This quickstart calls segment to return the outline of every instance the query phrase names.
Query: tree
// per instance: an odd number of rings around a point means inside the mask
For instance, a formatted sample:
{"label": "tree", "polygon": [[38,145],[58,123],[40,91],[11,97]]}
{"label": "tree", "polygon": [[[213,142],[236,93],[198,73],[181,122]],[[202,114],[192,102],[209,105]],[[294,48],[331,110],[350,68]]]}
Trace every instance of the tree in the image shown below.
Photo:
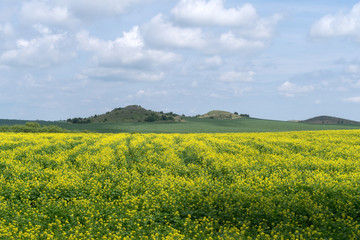
{"label": "tree", "polygon": [[152,113],[144,119],[144,121],[149,122],[153,122],[159,120],[159,116],[158,116],[154,113]]}
{"label": "tree", "polygon": [[37,122],[26,122],[25,126],[31,128],[37,129],[41,127],[39,123]]}

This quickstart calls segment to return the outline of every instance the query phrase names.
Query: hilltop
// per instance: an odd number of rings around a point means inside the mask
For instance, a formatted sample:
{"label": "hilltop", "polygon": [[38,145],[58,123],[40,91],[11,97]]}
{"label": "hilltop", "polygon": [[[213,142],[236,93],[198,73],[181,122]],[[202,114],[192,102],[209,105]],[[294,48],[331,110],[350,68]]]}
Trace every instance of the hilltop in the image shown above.
{"label": "hilltop", "polygon": [[113,110],[100,115],[96,115],[86,118],[78,118],[68,119],[67,122],[74,123],[90,123],[113,122],[144,122],[167,121],[181,121],[182,117],[178,115],[171,112],[170,113],[158,112],[146,109],[138,105],[132,105],[122,108],[121,107],[113,109]]}
{"label": "hilltop", "polygon": [[331,124],[335,125],[339,124],[346,125],[360,125],[360,122],[355,121],[341,118],[328,116],[317,116],[300,122],[304,123],[313,124]]}
{"label": "hilltop", "polygon": [[225,111],[218,110],[214,110],[204,114],[196,117],[199,118],[217,119],[234,119],[245,118],[249,118],[249,115],[247,114],[243,114],[233,113]]}

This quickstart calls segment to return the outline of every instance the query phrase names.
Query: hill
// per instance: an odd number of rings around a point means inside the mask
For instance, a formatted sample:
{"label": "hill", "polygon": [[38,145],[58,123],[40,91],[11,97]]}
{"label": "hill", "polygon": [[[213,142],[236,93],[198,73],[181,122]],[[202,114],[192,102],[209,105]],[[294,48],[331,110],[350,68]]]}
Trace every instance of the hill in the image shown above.
{"label": "hill", "polygon": [[150,110],[145,109],[138,105],[132,105],[122,108],[116,108],[109,112],[100,115],[96,115],[86,118],[78,118],[68,119],[67,122],[74,123],[91,123],[112,122],[145,122],[168,121],[181,121],[182,117],[176,114],[172,113],[157,112]]}
{"label": "hill", "polygon": [[322,124],[339,125],[337,124],[346,125],[360,125],[360,122],[355,121],[341,118],[328,116],[318,116],[313,118],[311,118],[300,122],[303,122],[301,123],[316,124]]}
{"label": "hill", "polygon": [[196,117],[199,118],[216,119],[234,119],[245,118],[249,118],[249,115],[245,114],[240,114],[227,112],[227,111],[214,110],[204,114]]}

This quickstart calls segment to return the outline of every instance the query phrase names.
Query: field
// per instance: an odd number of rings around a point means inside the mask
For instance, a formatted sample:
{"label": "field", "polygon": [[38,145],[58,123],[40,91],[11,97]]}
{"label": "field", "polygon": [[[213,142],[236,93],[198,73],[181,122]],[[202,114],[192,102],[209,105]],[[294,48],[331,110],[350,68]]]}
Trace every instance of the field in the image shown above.
{"label": "field", "polygon": [[0,239],[241,239],[356,239],[360,234],[360,130],[338,130],[331,131],[267,133],[187,134],[102,134],[0,133]]}
{"label": "field", "polygon": [[308,124],[290,122],[267,120],[249,118],[251,119],[236,119],[232,120],[222,119],[205,119],[187,118],[185,122],[165,122],[143,123],[105,123],[83,124],[76,124],[56,123],[63,128],[73,130],[87,130],[102,133],[131,133],[135,132],[142,133],[223,133],[246,132],[266,132],[289,131],[321,130],[346,129],[359,129],[360,125],[330,125]]}
{"label": "field", "polygon": [[[150,123],[144,122],[115,122],[83,124],[71,124],[64,122],[37,121],[43,126],[50,125],[54,125],[73,131],[88,131],[102,133],[184,133],[228,133],[251,132],[268,132],[291,131],[302,131],[329,130],[352,129],[360,129],[360,125],[351,125],[341,124],[333,125],[309,124],[281,121],[267,120],[251,118],[233,119],[206,119],[186,118],[186,122],[154,122]],[[0,126],[5,125],[24,124],[28,121],[14,120],[0,120]]]}

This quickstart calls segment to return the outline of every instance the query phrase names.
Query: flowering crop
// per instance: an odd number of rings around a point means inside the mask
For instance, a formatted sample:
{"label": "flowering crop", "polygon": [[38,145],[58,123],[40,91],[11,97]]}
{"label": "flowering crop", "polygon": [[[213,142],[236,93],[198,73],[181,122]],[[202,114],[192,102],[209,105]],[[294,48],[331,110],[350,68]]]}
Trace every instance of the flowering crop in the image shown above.
{"label": "flowering crop", "polygon": [[338,130],[331,131],[271,133],[201,134],[98,134],[0,133],[0,239],[357,239],[360,233],[360,130]]}

